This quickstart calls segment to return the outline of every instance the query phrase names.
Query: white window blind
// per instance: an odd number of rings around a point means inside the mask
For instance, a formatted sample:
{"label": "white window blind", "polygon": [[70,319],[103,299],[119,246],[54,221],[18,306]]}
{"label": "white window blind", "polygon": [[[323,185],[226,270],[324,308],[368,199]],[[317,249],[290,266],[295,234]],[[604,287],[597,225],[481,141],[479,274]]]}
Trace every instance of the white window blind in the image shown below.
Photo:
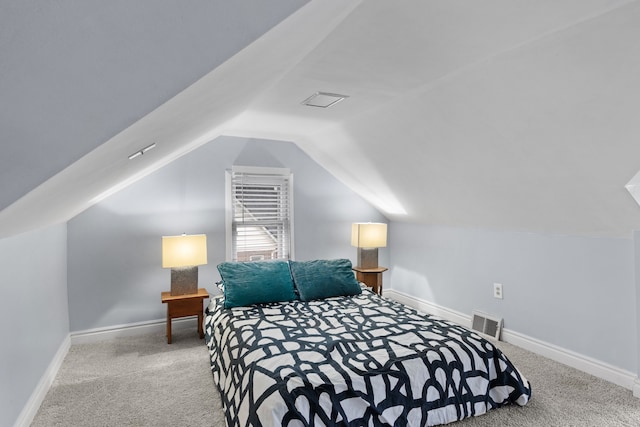
{"label": "white window blind", "polygon": [[292,225],[292,178],[288,169],[270,168],[244,168],[233,168],[230,175],[230,186],[229,190],[231,210],[231,261],[250,261],[276,259],[291,259]]}

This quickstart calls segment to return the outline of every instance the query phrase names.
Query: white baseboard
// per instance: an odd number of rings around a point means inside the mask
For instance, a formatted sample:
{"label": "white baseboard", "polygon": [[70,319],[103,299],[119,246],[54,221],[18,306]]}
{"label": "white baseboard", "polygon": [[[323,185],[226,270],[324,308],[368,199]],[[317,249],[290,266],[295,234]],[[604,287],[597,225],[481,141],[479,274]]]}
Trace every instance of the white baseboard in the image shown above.
{"label": "white baseboard", "polygon": [[[94,342],[128,336],[151,333],[160,333],[166,330],[166,320],[162,319],[73,332],[67,336],[60,346],[54,357],[16,421],[13,427],[26,427],[30,425],[56,376],[59,369],[71,345]],[[640,379],[633,373],[571,351],[504,328],[501,335],[504,341],[616,384],[632,391],[634,396],[640,398]],[[383,295],[429,314],[457,323],[466,327],[471,327],[471,316],[394,290],[385,290]],[[173,330],[181,330],[194,327],[193,322],[198,316],[190,318],[182,318],[173,321],[172,326]]]}
{"label": "white baseboard", "polygon": [[639,398],[640,398],[640,379],[636,378],[633,388],[633,396]]}
{"label": "white baseboard", "polygon": [[[640,397],[640,380],[636,374],[580,354],[507,329],[502,329],[502,339],[506,342],[587,373],[633,391],[633,396]],[[385,296],[429,314],[454,322],[466,327],[471,327],[471,316],[450,309],[391,289],[383,291]]]}
{"label": "white baseboard", "polygon": [[459,312],[418,298],[393,290],[384,290],[384,296],[392,299],[419,310],[432,315],[467,327],[471,327],[471,316]]}
{"label": "white baseboard", "polygon": [[58,350],[37,385],[23,409],[15,422],[14,427],[27,427],[31,424],[59,370],[66,355],[70,347],[70,338],[68,334],[61,344]]}
{"label": "white baseboard", "polygon": [[[70,334],[72,345],[96,342],[121,337],[155,333],[162,333],[166,331],[166,319],[156,320],[126,324],[116,325],[108,327],[90,329],[81,331],[75,331]],[[197,328],[197,316],[174,319],[172,322],[172,331],[177,331],[189,328]]]}

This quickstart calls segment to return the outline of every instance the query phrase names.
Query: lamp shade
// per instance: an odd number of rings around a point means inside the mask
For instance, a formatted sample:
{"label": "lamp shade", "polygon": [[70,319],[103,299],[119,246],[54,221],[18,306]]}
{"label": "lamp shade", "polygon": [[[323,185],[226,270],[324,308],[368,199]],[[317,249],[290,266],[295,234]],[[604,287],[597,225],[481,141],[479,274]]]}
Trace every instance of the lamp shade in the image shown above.
{"label": "lamp shade", "polygon": [[387,224],[383,223],[353,223],[352,228],[351,245],[360,248],[372,248],[387,247]]}
{"label": "lamp shade", "polygon": [[194,266],[207,264],[207,256],[206,235],[203,234],[199,235],[164,236],[162,236],[162,268],[172,268]]}

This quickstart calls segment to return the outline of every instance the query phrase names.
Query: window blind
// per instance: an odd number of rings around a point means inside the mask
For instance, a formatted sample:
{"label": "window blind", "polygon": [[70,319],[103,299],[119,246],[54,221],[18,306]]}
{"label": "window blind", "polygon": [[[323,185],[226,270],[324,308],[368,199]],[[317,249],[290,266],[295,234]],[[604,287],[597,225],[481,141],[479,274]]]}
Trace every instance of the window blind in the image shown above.
{"label": "window blind", "polygon": [[250,172],[244,168],[240,170],[234,169],[231,173],[231,188],[232,220],[231,226],[232,240],[232,261],[249,261],[275,259],[289,259],[291,255],[291,237],[292,197],[291,174],[286,170],[276,169],[270,170],[262,168]]}

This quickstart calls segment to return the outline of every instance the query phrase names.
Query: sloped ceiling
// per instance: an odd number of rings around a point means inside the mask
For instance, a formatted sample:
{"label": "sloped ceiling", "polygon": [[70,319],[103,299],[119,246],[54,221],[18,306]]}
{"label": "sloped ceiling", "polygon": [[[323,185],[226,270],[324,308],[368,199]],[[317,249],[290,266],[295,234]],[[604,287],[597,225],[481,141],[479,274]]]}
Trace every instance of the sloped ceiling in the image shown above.
{"label": "sloped ceiling", "polygon": [[[62,44],[78,55],[92,54],[79,39],[93,37],[104,43],[135,22],[141,27],[124,41],[117,38],[109,47],[113,66],[104,71],[98,66],[71,74],[89,94],[80,107],[63,103],[66,93],[79,91],[72,81],[57,84],[67,70],[54,60],[53,70],[42,68],[43,86],[14,89],[12,101],[21,100],[17,112],[3,101],[2,110],[11,114],[11,120],[3,118],[0,139],[13,158],[28,159],[19,169],[4,155],[1,161],[0,236],[66,220],[122,187],[222,134],[293,141],[342,181],[371,201],[392,220],[524,231],[601,236],[627,236],[640,226],[640,208],[624,187],[640,169],[640,7],[639,1],[571,0],[558,1],[366,0],[312,0],[234,56],[225,58],[251,40],[248,35],[230,47],[212,39],[216,35],[190,32],[194,24],[205,25],[226,2],[216,2],[206,19],[198,9],[167,16],[163,26],[148,17],[109,17],[114,31],[92,31],[97,1],[76,14],[87,34],[70,33],[46,43]],[[13,55],[4,67],[16,75],[29,64],[31,45],[25,46],[25,57],[8,39],[22,43],[15,22],[13,31],[0,28],[0,54],[8,49]],[[300,102],[316,91],[341,93],[350,97],[328,110],[303,106]],[[278,14],[241,9],[233,24],[259,27],[254,21],[265,19],[262,29],[270,28]],[[179,37],[167,63],[158,64],[156,39]],[[126,156],[155,141],[156,149],[131,161]],[[202,48],[192,48],[193,44],[211,45],[213,59],[202,60]],[[302,4],[282,2],[281,18]],[[32,133],[32,122],[45,121],[48,132]],[[16,87],[0,79],[0,96]],[[17,5],[10,18],[27,20]],[[78,146],[68,148],[65,141],[72,135]],[[169,66],[166,75],[153,70]],[[13,179],[21,170],[25,179]]]}

